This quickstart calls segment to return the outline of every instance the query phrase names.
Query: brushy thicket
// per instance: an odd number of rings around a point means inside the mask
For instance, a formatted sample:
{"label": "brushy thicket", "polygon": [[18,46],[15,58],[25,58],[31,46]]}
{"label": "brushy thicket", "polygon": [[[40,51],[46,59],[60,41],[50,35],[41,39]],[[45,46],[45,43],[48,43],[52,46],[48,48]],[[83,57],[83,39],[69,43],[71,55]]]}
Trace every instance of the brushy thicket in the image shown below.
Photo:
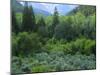
{"label": "brushy thicket", "polygon": [[66,54],[74,54],[78,53],[87,55],[94,54],[95,56],[95,51],[94,53],[95,47],[95,43],[96,45],[95,40],[92,40],[84,38],[80,38],[78,39],[74,40],[76,41],[67,42],[63,40],[58,41],[54,39],[52,39],[48,40],[45,46],[44,47],[45,51],[50,52],[64,52]]}
{"label": "brushy thicket", "polygon": [[35,72],[33,73],[44,72],[49,72],[62,71],[77,70],[82,70],[95,69],[96,64],[95,60],[96,60],[94,55],[87,56],[85,55],[78,54],[78,53],[74,55],[69,54],[65,55],[63,54],[65,53],[58,52],[54,53],[56,52],[49,53],[49,54],[45,52],[41,52],[43,53],[39,53],[32,55],[34,56],[23,57],[25,58],[20,57],[16,57],[14,56],[12,60],[13,64],[12,62],[12,72],[15,73],[31,73]]}
{"label": "brushy thicket", "polygon": [[[95,12],[95,7],[93,6],[87,6],[87,8],[84,6],[79,6],[71,12],[71,14],[63,16],[59,14],[56,7],[55,6],[54,14],[50,16],[45,16],[40,14],[41,16],[37,15],[39,14],[34,14],[34,12],[31,6],[28,6],[27,1],[23,7],[24,11],[24,12],[19,14],[12,11],[12,58],[11,62],[12,62],[11,66],[11,70],[13,74],[20,73],[28,73],[47,72],[63,71],[76,70],[82,70],[95,69],[96,67],[96,24],[95,17],[96,19]],[[90,10],[93,12],[86,11],[88,10],[86,9]]]}
{"label": "brushy thicket", "polygon": [[[15,73],[30,73],[47,72],[63,71],[74,70],[82,70],[95,69],[96,67],[96,63],[95,50],[95,41],[93,40],[88,39],[84,38],[77,39],[74,41],[68,42],[64,40],[60,40],[60,41],[53,38],[48,40],[43,46],[40,41],[41,39],[37,37],[36,39],[36,36],[38,36],[33,33],[29,35],[29,34],[27,35],[27,32],[23,32],[23,33],[18,35],[16,38],[17,39],[15,43],[14,45],[13,43],[13,47],[14,53],[13,52],[12,63],[12,72]],[[37,42],[32,42],[33,40],[33,39]],[[28,39],[28,37],[30,38],[32,39]],[[18,48],[17,49],[17,50],[14,49]],[[17,52],[14,52],[15,50]],[[34,36],[31,36],[32,35]],[[27,40],[26,38],[27,37]]]}

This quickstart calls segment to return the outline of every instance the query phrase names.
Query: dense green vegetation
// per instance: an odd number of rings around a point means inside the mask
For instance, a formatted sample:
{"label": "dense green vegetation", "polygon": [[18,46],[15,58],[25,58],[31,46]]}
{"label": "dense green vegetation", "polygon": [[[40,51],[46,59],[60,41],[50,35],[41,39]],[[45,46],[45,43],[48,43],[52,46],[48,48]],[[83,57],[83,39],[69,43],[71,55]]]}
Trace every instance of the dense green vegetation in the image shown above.
{"label": "dense green vegetation", "polygon": [[25,2],[23,13],[16,12],[12,10],[12,64],[11,69],[12,73],[28,73],[47,72],[63,71],[74,70],[82,70],[95,69],[96,67],[96,15],[95,6],[78,6],[79,9],[73,9],[75,10],[71,11],[71,14],[65,16],[61,16],[57,10],[57,7],[55,7],[54,12],[54,14],[50,16],[46,16],[38,14],[34,14],[34,9],[26,3]]}

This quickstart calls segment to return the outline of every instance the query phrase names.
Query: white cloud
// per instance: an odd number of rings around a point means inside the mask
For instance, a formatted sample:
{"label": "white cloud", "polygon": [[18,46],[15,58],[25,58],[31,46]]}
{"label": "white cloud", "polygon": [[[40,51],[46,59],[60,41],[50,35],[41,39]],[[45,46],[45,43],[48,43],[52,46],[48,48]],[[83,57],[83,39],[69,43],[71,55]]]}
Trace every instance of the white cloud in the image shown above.
{"label": "white cloud", "polygon": [[44,3],[40,3],[46,7],[47,11],[51,13],[51,15],[54,11],[54,8],[60,4],[52,4]]}
{"label": "white cloud", "polygon": [[23,5],[24,5],[24,2],[18,2]]}

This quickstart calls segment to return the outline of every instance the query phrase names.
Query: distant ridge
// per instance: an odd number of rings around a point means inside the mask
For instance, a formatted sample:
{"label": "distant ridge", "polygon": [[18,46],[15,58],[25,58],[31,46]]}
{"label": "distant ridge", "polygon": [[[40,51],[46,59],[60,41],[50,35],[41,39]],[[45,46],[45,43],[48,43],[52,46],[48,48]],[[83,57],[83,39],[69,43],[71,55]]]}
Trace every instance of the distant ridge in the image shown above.
{"label": "distant ridge", "polygon": [[[12,3],[11,7],[15,12],[19,12],[22,13],[23,11],[23,5],[18,2],[19,1],[13,0],[12,1],[11,5]],[[33,8],[35,14],[41,14],[47,16],[52,15],[50,13],[41,9]]]}
{"label": "distant ridge", "polygon": [[[31,1],[30,5],[32,5],[33,9],[35,14],[42,14],[46,16],[49,16],[53,14],[54,13],[54,9],[56,6],[59,14],[60,15],[66,15],[67,14],[77,7],[77,5],[73,5],[61,4],[57,4],[43,3],[37,3],[33,2],[33,4]],[[23,5],[24,3],[23,2],[19,2],[15,0],[12,0],[12,9],[17,12],[21,12],[22,14],[23,9]]]}

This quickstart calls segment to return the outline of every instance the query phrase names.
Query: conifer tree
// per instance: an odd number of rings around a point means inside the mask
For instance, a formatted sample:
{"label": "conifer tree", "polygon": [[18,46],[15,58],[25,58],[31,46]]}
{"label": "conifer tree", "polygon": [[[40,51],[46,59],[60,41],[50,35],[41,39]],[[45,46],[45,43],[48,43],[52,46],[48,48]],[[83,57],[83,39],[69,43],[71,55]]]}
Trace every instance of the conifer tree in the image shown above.
{"label": "conifer tree", "polygon": [[12,32],[18,33],[19,29],[17,21],[16,16],[14,11],[12,11]]}
{"label": "conifer tree", "polygon": [[52,25],[55,27],[59,22],[59,16],[56,6],[55,8],[53,17],[53,21]]}
{"label": "conifer tree", "polygon": [[45,26],[46,25],[44,20],[42,16],[40,19],[41,20],[39,20],[37,25],[40,26]]}
{"label": "conifer tree", "polygon": [[47,35],[46,31],[47,33],[46,29],[46,25],[44,20],[42,16],[38,22],[37,26],[39,26],[37,28],[38,32],[41,36],[45,37]]}
{"label": "conifer tree", "polygon": [[35,27],[35,17],[32,6],[29,6],[27,2],[25,2],[23,13],[23,17],[22,26],[22,31],[29,31],[27,32],[31,31],[34,31]]}
{"label": "conifer tree", "polygon": [[29,20],[29,27],[31,31],[34,31],[36,26],[35,25],[35,17],[34,12],[32,6],[30,6],[29,9],[29,18],[28,16]]}
{"label": "conifer tree", "polygon": [[59,14],[56,7],[55,6],[54,13],[52,23],[51,27],[50,28],[50,36],[52,37],[54,33],[56,25],[60,24],[59,23]]}

